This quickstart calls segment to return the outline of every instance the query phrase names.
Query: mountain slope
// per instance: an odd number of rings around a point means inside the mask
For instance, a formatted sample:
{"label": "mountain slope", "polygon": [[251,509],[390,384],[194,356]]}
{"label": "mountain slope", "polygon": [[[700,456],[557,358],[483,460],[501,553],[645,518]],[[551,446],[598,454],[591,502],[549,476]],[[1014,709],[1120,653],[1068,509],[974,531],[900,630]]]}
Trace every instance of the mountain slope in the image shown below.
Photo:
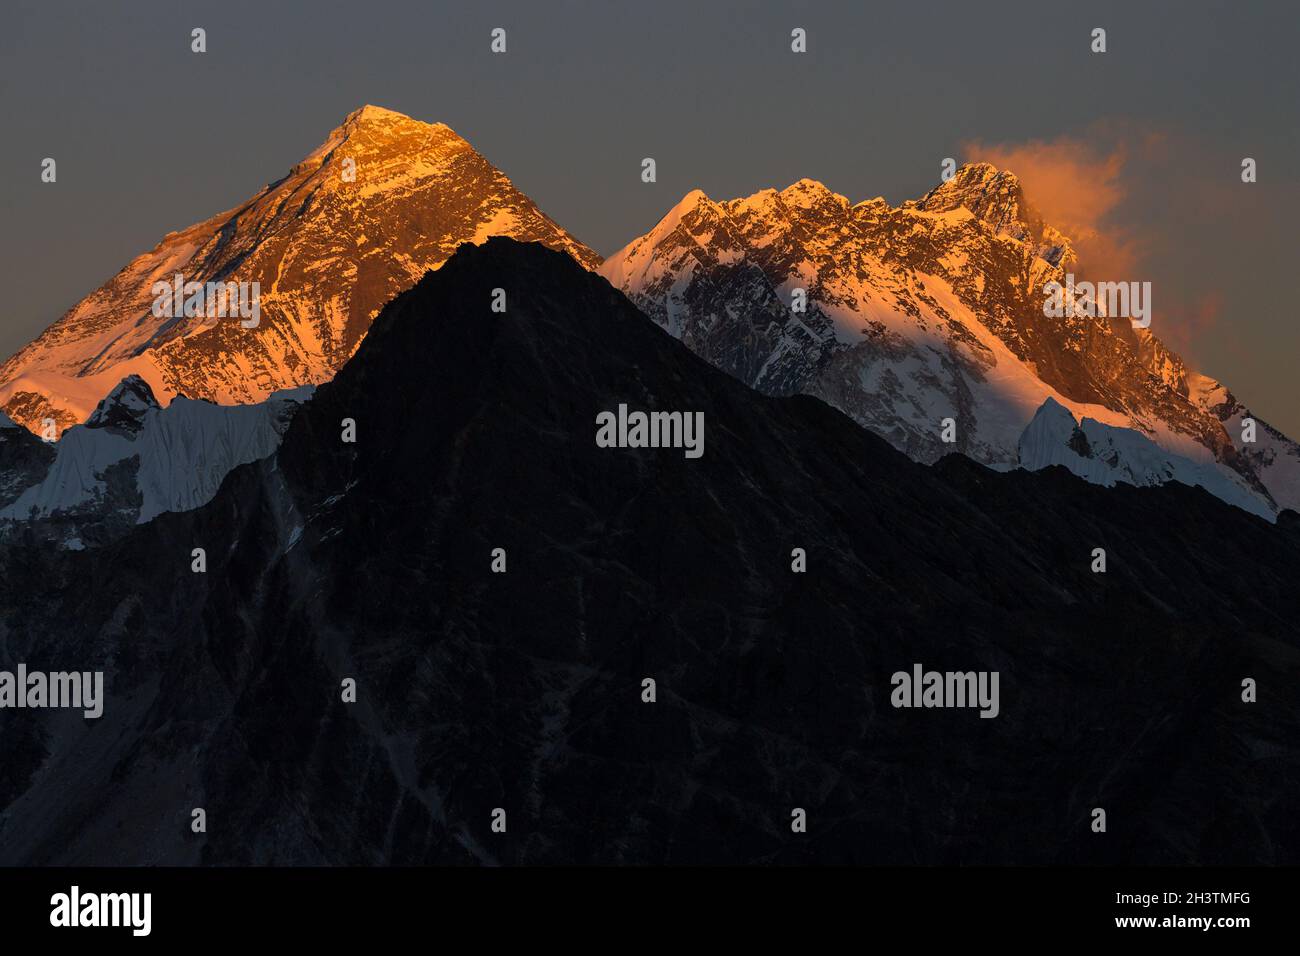
{"label": "mountain slope", "polygon": [[[1013,175],[981,163],[967,166],[923,198],[895,208],[878,198],[855,204],[811,180],[718,203],[697,190],[687,195],[655,228],[606,260],[599,270],[664,328],[719,367],[768,394],[808,393],[821,397],[922,462],[957,450],[994,467],[1015,468],[1020,435],[1046,400],[1109,426],[1134,429],[1174,454],[1230,472],[1224,480],[1244,481],[1269,508],[1300,507],[1300,449],[1290,442],[1280,467],[1265,471],[1216,415],[1194,399],[1198,378],[1152,334],[1122,319],[1044,316],[1044,286],[1074,270],[1076,258],[1067,238],[1041,220]],[[945,418],[955,421],[955,442],[940,439]],[[796,289],[807,292],[806,312],[794,311]]]}
{"label": "mountain slope", "polygon": [[1107,486],[1121,482],[1141,486],[1164,484],[1171,481],[1204,488],[1221,499],[1245,510],[1272,519],[1272,512],[1235,473],[1169,453],[1135,430],[1105,425],[1087,418],[1077,421],[1069,411],[1049,398],[1039,410],[1020,438],[1018,453],[1020,466],[1035,471],[1054,465],[1060,465],[1091,482]]}
{"label": "mountain slope", "polygon": [[[1295,509],[1300,499],[1300,445],[1258,417],[1225,386],[1206,375],[1191,374],[1187,381],[1190,400],[1221,422],[1240,454],[1249,464],[1250,469],[1270,491],[1273,498],[1284,506]],[[1255,421],[1254,442],[1243,441],[1246,420]]]}
{"label": "mountain slope", "polygon": [[145,381],[131,375],[102,400],[84,424],[68,429],[51,448],[54,456],[43,473],[33,479],[6,507],[0,507],[0,522],[42,521],[52,537],[80,547],[131,524],[145,522],[163,512],[190,510],[210,500],[232,467],[265,457],[274,451],[297,406],[311,395],[312,385],[275,393],[264,402],[237,406],[224,406],[178,397],[162,410]]}
{"label": "mountain slope", "polygon": [[[258,402],[275,391],[328,380],[355,350],[379,307],[430,269],[435,269],[461,244],[500,234],[544,242],[594,267],[599,258],[544,215],[497,170],[446,125],[424,123],[368,105],[355,112],[303,161],[242,205],[168,236],[75,306],[33,342],[0,367],[0,404],[12,419],[36,431],[48,416],[62,429],[85,420],[100,399],[129,374],[139,375],[164,405],[176,394],[223,404]],[[241,317],[153,317],[154,282],[171,282],[178,272],[189,282],[259,282],[259,325],[245,329]]]}
{"label": "mountain slope", "polygon": [[[7,711],[0,741],[0,863],[308,863],[829,862],[940,863],[1298,862],[1299,650],[1300,524],[1288,513],[1275,526],[1186,486],[1096,488],[1058,468],[997,474],[956,455],[921,466],[815,398],[766,398],[697,358],[567,256],[497,238],[465,249],[386,307],[352,359],[299,410],[274,456],[233,470],[212,501],[190,512],[162,515],[94,554],[0,544],[1,666],[104,668],[110,697],[98,722],[43,711]],[[1003,696],[996,720],[969,710],[902,710],[890,706],[892,672],[924,667],[999,671]],[[598,448],[595,415],[618,406],[704,413],[706,450]],[[488,310],[491,288],[509,290],[508,313]],[[1108,809],[1109,832],[1090,832],[1092,807]],[[1259,703],[1240,701],[1242,677],[1258,680]],[[1092,548],[1108,549],[1108,573],[1091,573]],[[790,831],[793,807],[808,810],[808,833]],[[206,808],[208,832],[190,831],[191,808]],[[791,573],[794,547],[807,548],[808,572]],[[207,573],[190,572],[191,549],[207,551]],[[492,548],[506,549],[507,572],[492,573]],[[343,679],[357,680],[356,704],[340,700]],[[507,833],[492,832],[493,808],[508,812]],[[343,418],[356,421],[356,443],[340,441]],[[657,680],[657,702],[642,703],[644,678]]]}

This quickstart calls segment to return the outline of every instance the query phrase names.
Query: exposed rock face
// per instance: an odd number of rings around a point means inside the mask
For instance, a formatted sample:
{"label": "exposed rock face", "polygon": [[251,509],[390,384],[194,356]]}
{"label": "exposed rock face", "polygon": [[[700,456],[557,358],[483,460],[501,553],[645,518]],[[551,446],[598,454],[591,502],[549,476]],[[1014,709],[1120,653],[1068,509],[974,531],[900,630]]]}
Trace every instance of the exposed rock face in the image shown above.
{"label": "exposed rock face", "polygon": [[949,180],[937,186],[921,199],[904,202],[901,208],[940,214],[965,209],[991,228],[995,235],[1007,236],[1029,244],[1038,256],[1055,266],[1072,267],[1077,258],[1068,238],[1048,223],[1028,201],[1017,177],[1009,171],[1000,171],[986,162],[962,165]]}
{"label": "exposed rock face", "polygon": [[[158,517],[98,552],[60,552],[21,540],[0,546],[0,667],[103,668],[110,695],[98,722],[49,711],[0,712],[0,863],[513,863],[517,862],[1300,863],[1298,646],[1300,521],[1287,512],[1275,526],[1187,486],[1097,488],[1058,468],[997,474],[956,455],[923,467],[813,397],[767,398],[699,359],[566,255],[493,239],[462,251],[384,309],[353,358],[299,410],[275,455],[234,470],[209,504]],[[623,402],[638,408],[703,412],[708,435],[704,457],[689,461],[678,450],[597,448],[594,416]],[[1000,715],[891,707],[891,675],[913,667],[1000,672]],[[1112,826],[1103,840],[1088,829],[1092,807],[1106,807]],[[483,308],[494,287],[510,290],[507,314]],[[190,808],[207,809],[208,833],[190,832]],[[1108,573],[1090,573],[1092,548],[1108,550]],[[207,549],[207,573],[190,572],[191,548]],[[1241,702],[1240,680],[1258,681],[1259,703]],[[807,809],[808,833],[791,833],[792,808]],[[808,572],[791,573],[794,547],[807,549]],[[491,549],[506,549],[508,572],[491,572]],[[340,441],[341,419],[356,420],[356,443]],[[490,830],[495,807],[508,811],[507,833]],[[341,702],[343,679],[357,680],[357,703]],[[644,678],[657,680],[657,702],[642,702]]]}
{"label": "exposed rock face", "polygon": [[138,435],[143,428],[147,413],[161,409],[148,384],[140,376],[132,375],[126,378],[100,402],[85,424],[90,429],[101,428],[124,437]]}
{"label": "exposed rock face", "polygon": [[[1014,175],[980,163],[969,166],[919,200],[894,208],[880,198],[852,204],[814,180],[719,203],[697,190],[687,195],[655,228],[606,260],[599,270],[660,325],[718,367],[769,394],[809,393],[821,397],[917,460],[930,462],[956,450],[997,468],[1016,467],[1019,438],[1043,403],[1051,399],[1077,417],[1135,430],[1170,452],[1220,468],[1228,481],[1244,481],[1266,508],[1300,507],[1300,448],[1279,434],[1276,448],[1256,453],[1199,399],[1221,386],[1189,371],[1154,335],[1122,318],[1044,315],[1045,285],[1065,282],[1076,261],[1070,242],[1032,209]],[[945,418],[956,422],[956,443],[940,440]],[[794,311],[796,289],[806,292],[806,312]]]}
{"label": "exposed rock face", "polygon": [[[381,306],[428,270],[437,268],[461,244],[500,234],[548,244],[593,267],[600,259],[549,219],[502,174],[446,125],[424,123],[368,105],[353,114],[289,174],[240,206],[166,237],[81,302],[0,368],[0,403],[11,419],[37,432],[43,419],[54,418],[59,431],[85,420],[101,399],[130,373],[141,377],[164,405],[176,394],[226,404],[261,402],[273,392],[328,380],[355,350]],[[240,316],[154,317],[154,282],[171,283],[177,274],[195,283],[259,283],[259,325],[246,329]]]}

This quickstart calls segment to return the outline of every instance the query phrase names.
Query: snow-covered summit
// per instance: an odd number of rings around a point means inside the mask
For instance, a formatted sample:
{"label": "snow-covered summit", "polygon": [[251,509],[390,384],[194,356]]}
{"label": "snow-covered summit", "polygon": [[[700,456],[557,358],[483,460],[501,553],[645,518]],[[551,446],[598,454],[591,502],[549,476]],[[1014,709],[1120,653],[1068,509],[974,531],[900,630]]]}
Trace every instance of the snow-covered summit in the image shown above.
{"label": "snow-covered summit", "polygon": [[[1019,467],[1021,437],[1045,403],[1051,402],[1076,420],[1126,430],[1174,457],[1221,471],[1222,481],[1193,482],[1221,490],[1245,487],[1269,508],[1300,507],[1300,446],[1262,426],[1257,444],[1241,442],[1244,409],[1193,372],[1150,331],[1102,317],[1045,315],[1045,286],[1077,267],[1069,238],[1039,216],[1014,173],[985,164],[969,164],[922,197],[894,207],[879,197],[854,203],[812,179],[730,200],[715,200],[693,190],[651,230],[608,258],[598,270],[654,320],[702,356],[754,387],[771,394],[808,393],[822,398],[922,462],[957,451],[995,468]],[[950,418],[952,444],[941,437]]]}
{"label": "snow-covered summit", "polygon": [[1007,236],[1034,246],[1035,254],[1056,266],[1071,267],[1077,259],[1069,238],[1047,223],[1027,199],[1019,178],[1012,171],[1002,170],[988,163],[971,163],[959,167],[951,178],[937,186],[920,199],[904,202],[900,208],[941,214],[964,208],[992,228],[996,234]]}
{"label": "snow-covered summit", "polygon": [[[10,418],[37,433],[48,417],[62,430],[86,420],[105,396],[127,376],[138,375],[161,404],[180,394],[224,404],[259,403],[277,390],[327,381],[354,352],[380,307],[431,269],[437,269],[461,244],[500,235],[547,244],[594,268],[600,258],[548,218],[499,171],[445,124],[423,122],[369,104],[354,111],[287,174],[236,207],[164,237],[155,248],[139,256],[0,367],[0,406]],[[187,282],[258,284],[259,323],[245,327],[240,317],[154,316],[155,282],[171,283],[178,274]]]}

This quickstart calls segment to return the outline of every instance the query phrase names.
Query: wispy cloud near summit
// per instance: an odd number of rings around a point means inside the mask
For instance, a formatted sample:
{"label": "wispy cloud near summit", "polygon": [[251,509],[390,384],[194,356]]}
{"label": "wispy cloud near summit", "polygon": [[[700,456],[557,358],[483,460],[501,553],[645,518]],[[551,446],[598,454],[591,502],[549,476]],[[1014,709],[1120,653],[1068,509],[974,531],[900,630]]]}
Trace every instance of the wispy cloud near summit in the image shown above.
{"label": "wispy cloud near summit", "polygon": [[[1170,346],[1199,364],[1209,358],[1222,359],[1226,345],[1215,333],[1230,292],[1224,278],[1234,271],[1225,266],[1241,253],[1232,236],[1250,233],[1247,212],[1254,194],[1244,193],[1235,167],[1227,160],[1219,170],[1189,159],[1215,154],[1213,147],[1184,132],[1152,128],[1127,119],[1096,121],[1082,132],[1041,139],[1000,142],[973,140],[962,143],[963,159],[991,163],[1018,175],[1029,201],[1047,221],[1069,235],[1079,256],[1079,272],[1089,278],[1114,281],[1153,280],[1160,313],[1152,330]],[[1193,251],[1219,268],[1206,269],[1191,263]]]}
{"label": "wispy cloud near summit", "polygon": [[961,144],[965,160],[987,162],[1014,173],[1022,182],[1027,198],[1047,221],[1070,237],[1079,256],[1081,269],[1091,274],[1116,278],[1127,277],[1139,269],[1145,252],[1136,231],[1126,227],[1120,214],[1134,187],[1131,177],[1133,157],[1159,150],[1164,139],[1160,134],[1146,133],[1136,144],[1119,135],[1114,124],[1097,124],[1087,133],[1078,136],[1067,134],[1051,139],[1004,143],[992,143],[975,140]]}

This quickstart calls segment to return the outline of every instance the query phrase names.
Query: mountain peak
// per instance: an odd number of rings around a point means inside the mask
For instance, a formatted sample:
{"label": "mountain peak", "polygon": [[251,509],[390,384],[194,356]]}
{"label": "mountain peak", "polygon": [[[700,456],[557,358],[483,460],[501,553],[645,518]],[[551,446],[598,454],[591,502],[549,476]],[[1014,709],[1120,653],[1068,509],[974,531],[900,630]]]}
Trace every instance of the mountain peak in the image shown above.
{"label": "mountain peak", "polygon": [[598,269],[616,287],[632,281],[651,265],[657,246],[682,228],[680,240],[686,249],[700,242],[695,233],[702,229],[712,238],[714,225],[720,217],[720,207],[699,188],[694,188],[685,194],[655,225],[648,233],[609,256]]}
{"label": "mountain peak", "polygon": [[961,165],[951,178],[937,186],[920,199],[904,202],[901,208],[933,213],[943,213],[964,208],[991,227],[996,234],[1008,236],[1035,246],[1038,255],[1053,265],[1068,266],[1076,260],[1069,238],[1047,223],[1027,198],[1020,180],[1012,171],[999,169],[986,161]]}
{"label": "mountain peak", "polygon": [[161,408],[152,390],[146,381],[139,375],[132,374],[127,376],[102,399],[84,424],[89,428],[107,428],[134,434],[143,427],[143,420],[147,413]]}
{"label": "mountain peak", "polygon": [[819,181],[809,178],[802,178],[780,192],[780,197],[787,205],[805,209],[817,207],[829,201],[834,202],[846,209],[849,205],[847,198],[834,192]]}
{"label": "mountain peak", "polygon": [[418,123],[422,125],[429,125],[416,120],[405,114],[370,104],[366,104],[349,114],[345,119],[344,125],[371,122],[395,122]]}
{"label": "mountain peak", "polygon": [[[1016,466],[1019,440],[1031,420],[1065,430],[1064,449],[1079,419],[1149,435],[1169,447],[1164,458],[1127,434],[1114,439],[1144,462],[1133,473],[1172,474],[1163,462],[1201,457],[1224,476],[1178,467],[1231,502],[1293,504],[1300,493],[1300,451],[1279,434],[1276,446],[1253,459],[1233,448],[1234,416],[1225,391],[1210,381],[1183,383],[1185,368],[1150,333],[1113,329],[1110,320],[1063,321],[1044,314],[1044,291],[1050,281],[1062,281],[1075,260],[1068,239],[1037,215],[1015,173],[987,163],[971,163],[921,198],[895,207],[877,197],[846,208],[843,199],[814,179],[801,179],[778,192],[770,189],[696,209],[677,223],[670,219],[608,258],[599,271],[660,326],[726,372],[768,394],[809,393],[831,404],[922,462],[954,450],[996,469]],[[949,416],[968,422],[956,448],[936,440],[936,423]]]}
{"label": "mountain peak", "polygon": [[[80,302],[37,339],[0,367],[0,409],[34,432],[47,417],[64,427],[86,420],[100,398],[127,373],[141,373],[164,404],[178,393],[223,404],[262,402],[274,391],[327,381],[353,353],[382,305],[444,262],[463,243],[481,243],[493,234],[551,245],[593,269],[601,259],[550,219],[497,168],[445,124],[423,122],[369,103],[351,112],[310,155],[242,204],[167,236]],[[200,315],[158,320],[151,315],[155,282],[171,282],[178,272],[188,282],[234,284],[257,292],[258,325]]]}
{"label": "mountain peak", "polygon": [[351,158],[356,165],[395,167],[400,164],[427,166],[444,165],[459,153],[472,151],[471,145],[443,122],[428,123],[385,108],[367,104],[346,115],[342,123],[333,129],[320,145],[290,170],[290,176],[312,175],[324,170],[323,183],[334,189],[344,180],[335,169],[343,158]]}
{"label": "mountain peak", "polygon": [[468,146],[465,140],[459,136],[445,123],[418,120],[400,112],[371,104],[367,104],[347,114],[341,125],[333,131],[327,142],[341,138],[346,138],[348,134],[363,130],[372,134],[402,135],[440,133]]}
{"label": "mountain peak", "polygon": [[1023,188],[1014,173],[999,169],[991,164],[981,162],[964,164],[957,169],[951,177],[934,188],[920,199],[907,202],[903,206],[930,212],[945,212],[963,206],[980,218],[992,223],[1004,220],[1009,209],[1024,203]]}
{"label": "mountain peak", "polygon": [[702,208],[709,208],[715,205],[703,190],[695,188],[684,195],[661,219],[653,231],[659,234],[665,234],[675,228],[684,217]]}
{"label": "mountain peak", "polygon": [[986,182],[996,179],[1004,179],[1018,184],[1018,180],[1014,173],[1008,170],[1003,170],[988,162],[973,162],[964,164],[959,168],[951,181],[973,181]]}

